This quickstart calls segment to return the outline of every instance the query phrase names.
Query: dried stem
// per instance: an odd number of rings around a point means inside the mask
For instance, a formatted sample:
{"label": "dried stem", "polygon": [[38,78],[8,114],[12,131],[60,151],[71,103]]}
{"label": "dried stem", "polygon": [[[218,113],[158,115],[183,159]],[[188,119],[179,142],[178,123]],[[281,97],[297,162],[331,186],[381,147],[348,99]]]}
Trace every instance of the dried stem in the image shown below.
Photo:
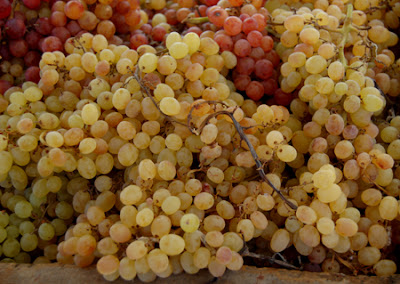
{"label": "dried stem", "polygon": [[300,268],[293,265],[289,263],[283,258],[285,260],[279,260],[274,257],[273,257],[266,255],[259,254],[251,252],[249,250],[247,246],[244,241],[244,250],[243,248],[241,252],[242,257],[249,257],[253,258],[266,260],[270,262],[272,264],[277,264],[281,266],[289,269],[300,270]]}
{"label": "dried stem", "polygon": [[226,115],[230,117],[241,139],[245,141],[256,164],[256,169],[263,181],[267,183],[286,203],[290,208],[296,210],[297,206],[287,199],[280,190],[275,187],[272,183],[266,176],[263,165],[258,156],[253,146],[244,131],[242,127],[239,123],[234,117],[233,113],[225,110],[222,110],[217,112],[210,114],[202,123],[198,130],[192,128],[191,126],[192,124],[190,120],[191,116],[188,116],[188,125],[191,132],[198,135],[204,127],[209,121],[211,119],[219,115]]}
{"label": "dried stem", "polygon": [[349,33],[353,29],[352,22],[353,5],[350,3],[347,7],[347,12],[346,17],[344,21],[343,28],[342,26],[341,30],[343,34],[343,37],[339,45],[339,58],[343,66],[347,66],[347,61],[345,57],[344,52],[345,45],[347,41]]}
{"label": "dried stem", "polygon": [[257,170],[259,174],[263,181],[267,183],[285,202],[290,208],[296,210],[297,206],[288,200],[279,189],[277,189],[267,177],[264,171],[264,167],[257,154],[253,146],[247,137],[242,127],[239,123],[235,118],[232,112],[225,110],[218,111],[209,115],[202,123],[198,130],[192,127],[192,112],[198,105],[207,103],[216,104],[221,104],[226,107],[227,106],[223,102],[213,101],[206,101],[199,104],[193,106],[190,111],[188,117],[187,124],[177,121],[169,116],[163,113],[156,102],[151,94],[149,89],[143,85],[142,81],[139,76],[139,69],[138,67],[133,75],[140,85],[143,90],[145,90],[147,96],[151,99],[153,103],[160,112],[171,122],[176,123],[187,126],[192,133],[198,135],[202,132],[201,131],[209,121],[211,119],[219,115],[223,115],[224,114],[230,117],[236,129],[242,140],[244,140],[248,146],[251,153],[256,163]]}

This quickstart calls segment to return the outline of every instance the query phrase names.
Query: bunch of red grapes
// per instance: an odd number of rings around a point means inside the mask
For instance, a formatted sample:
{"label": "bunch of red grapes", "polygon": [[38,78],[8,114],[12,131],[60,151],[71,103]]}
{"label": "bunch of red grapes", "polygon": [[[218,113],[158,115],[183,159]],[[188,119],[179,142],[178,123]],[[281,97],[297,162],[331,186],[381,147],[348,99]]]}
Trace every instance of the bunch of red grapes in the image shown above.
{"label": "bunch of red grapes", "polygon": [[[219,44],[221,52],[230,51],[237,56],[237,66],[230,75],[238,91],[254,100],[260,100],[267,94],[269,104],[288,105],[293,98],[291,94],[284,93],[278,86],[278,72],[280,61],[279,55],[273,49],[274,41],[266,29],[269,12],[263,6],[263,1],[253,1],[248,5],[244,5],[242,0],[229,0],[229,5],[241,11],[235,13],[234,9],[216,5],[216,0],[203,0],[199,6],[194,0],[180,0],[170,4],[160,0],[152,0],[141,7],[139,0],[86,0],[56,1],[24,0],[20,2],[13,2],[9,0],[0,0],[0,23],[2,43],[0,47],[0,94],[13,85],[18,85],[25,81],[32,81],[37,83],[40,79],[39,67],[41,54],[48,51],[64,51],[65,42],[73,42],[73,39],[88,31],[94,34],[102,34],[114,45],[126,44],[134,49],[147,44],[155,46],[162,44],[169,32],[175,29],[182,33],[194,32],[202,36],[211,36]],[[191,19],[204,19],[200,23],[191,21]]]}
{"label": "bunch of red grapes", "polygon": [[[64,43],[88,31],[95,34],[102,34],[113,44],[122,44],[125,37],[129,43],[131,29],[135,30],[141,19],[140,4],[138,0],[115,1],[84,1],[72,0],[67,2],[59,1],[22,0],[22,2],[5,0],[0,0],[0,19],[1,39],[0,52],[1,60],[0,94],[4,92],[13,85],[18,85],[25,81],[31,81],[36,83],[40,80],[39,65],[42,52],[53,51],[64,51]],[[116,36],[116,33],[120,34],[123,38]]]}

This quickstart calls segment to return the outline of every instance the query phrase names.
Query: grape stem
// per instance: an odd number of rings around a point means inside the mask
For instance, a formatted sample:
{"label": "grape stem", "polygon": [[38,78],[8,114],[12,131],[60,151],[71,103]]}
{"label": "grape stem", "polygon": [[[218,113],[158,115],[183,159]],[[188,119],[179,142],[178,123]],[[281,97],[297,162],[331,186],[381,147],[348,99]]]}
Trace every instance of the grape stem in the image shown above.
{"label": "grape stem", "polygon": [[[230,117],[241,139],[245,141],[249,149],[252,156],[256,163],[256,169],[263,181],[267,183],[285,202],[291,209],[296,210],[297,206],[287,199],[280,190],[275,187],[272,183],[266,176],[263,165],[258,156],[253,146],[248,138],[244,132],[243,128],[235,118],[232,112],[226,110],[222,110],[211,114],[204,120],[198,130],[194,129],[191,120],[193,108],[192,108],[188,116],[187,124],[190,130],[194,134],[199,135],[199,134],[209,121],[211,119],[219,115],[226,115]],[[208,100],[202,103],[210,103]]]}
{"label": "grape stem", "polygon": [[[284,258],[278,253],[274,254],[272,257],[267,255],[250,252],[244,240],[244,248],[239,252],[242,256],[243,257],[249,257],[259,259],[267,260],[272,264],[277,264],[281,266],[289,269],[300,270],[300,268],[293,265],[287,262],[285,258]],[[280,255],[283,260],[279,260],[275,258],[276,255]]]}
{"label": "grape stem", "polygon": [[194,105],[191,109],[188,116],[187,124],[177,121],[171,117],[163,113],[156,102],[151,94],[149,89],[145,86],[139,76],[139,68],[136,68],[135,72],[133,73],[133,77],[137,80],[142,89],[145,90],[147,96],[151,99],[153,103],[160,112],[162,114],[170,121],[183,125],[187,126],[192,133],[198,135],[209,121],[212,118],[222,114],[228,115],[231,119],[236,129],[242,140],[244,140],[248,146],[251,153],[256,163],[257,170],[260,176],[285,202],[291,209],[296,210],[297,206],[288,200],[279,189],[276,188],[272,183],[266,176],[263,165],[260,160],[253,146],[245,134],[243,128],[235,118],[232,112],[225,110],[218,111],[209,115],[202,123],[198,131],[196,131],[191,120],[192,118],[192,113],[195,108],[201,104],[209,103],[214,104],[221,104],[226,107],[228,107],[223,102],[211,101],[206,101],[199,104]]}
{"label": "grape stem", "polygon": [[347,66],[347,61],[345,57],[344,52],[345,45],[348,39],[348,36],[351,30],[355,28],[352,25],[352,20],[353,6],[354,5],[350,4],[347,7],[347,12],[346,17],[344,21],[343,28],[339,29],[343,35],[343,37],[339,45],[339,58],[343,66]]}
{"label": "grape stem", "polygon": [[353,265],[348,261],[344,259],[337,254],[336,253],[334,254],[335,256],[338,260],[338,261],[351,270],[352,270],[354,275],[357,275],[357,271]]}
{"label": "grape stem", "polygon": [[17,2],[19,1],[15,0],[12,2],[12,7],[11,12],[9,18],[10,19],[14,18],[14,13],[17,8],[17,5],[19,5]]}
{"label": "grape stem", "polygon": [[182,23],[188,23],[198,25],[198,24],[202,24],[208,22],[209,22],[209,18],[207,17],[198,17],[188,16],[187,18],[182,21]]}

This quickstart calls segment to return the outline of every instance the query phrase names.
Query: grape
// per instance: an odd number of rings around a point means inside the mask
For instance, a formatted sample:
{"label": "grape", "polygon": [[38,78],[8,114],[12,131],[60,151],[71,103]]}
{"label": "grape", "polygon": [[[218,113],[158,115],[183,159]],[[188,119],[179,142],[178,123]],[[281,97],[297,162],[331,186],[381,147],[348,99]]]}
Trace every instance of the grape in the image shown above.
{"label": "grape", "polygon": [[129,229],[129,227],[124,224],[117,224],[119,223],[112,225],[110,228],[110,236],[115,242],[120,243],[124,243],[130,240],[131,238],[131,233]]}
{"label": "grape", "polygon": [[134,261],[131,260],[126,257],[122,259],[121,258],[118,271],[121,277],[125,280],[133,280],[136,276],[136,272],[135,265]]}
{"label": "grape", "polygon": [[6,21],[5,28],[7,35],[10,39],[18,39],[23,37],[26,31],[26,27],[25,26],[24,21],[18,18],[13,18]]}
{"label": "grape", "polygon": [[31,216],[32,209],[33,209],[31,204],[27,201],[22,200],[24,201],[19,201],[15,206],[14,210],[18,217],[23,218],[27,218]]}
{"label": "grape", "polygon": [[168,196],[162,203],[161,207],[164,212],[168,215],[171,215],[178,211],[181,206],[181,203],[179,198],[175,196]]}
{"label": "grape", "polygon": [[43,240],[49,240],[53,238],[55,233],[54,227],[50,224],[48,223],[44,223],[39,226],[39,228],[38,233],[40,238]]}
{"label": "grape", "polygon": [[101,257],[97,263],[97,270],[100,274],[105,275],[109,275],[118,271],[119,265],[120,264],[118,259],[116,256],[112,255],[109,255]]}
{"label": "grape", "polygon": [[242,22],[240,19],[240,18],[234,16],[230,16],[226,18],[224,22],[224,29],[228,35],[234,36],[240,33],[242,29]]}
{"label": "grape", "polygon": [[137,215],[136,216],[136,222],[139,226],[144,227],[150,225],[154,218],[154,214],[153,211],[148,208],[144,208],[143,210],[139,211]]}
{"label": "grape", "polygon": [[8,0],[2,0],[0,3],[0,11],[1,11],[0,15],[0,19],[4,19],[7,18],[10,14],[12,9],[11,4]]}
{"label": "grape", "polygon": [[7,257],[16,257],[20,251],[20,244],[16,239],[12,238],[9,238],[5,240],[2,245],[3,247],[3,254]]}
{"label": "grape", "polygon": [[76,1],[70,1],[65,5],[64,10],[65,14],[68,18],[77,20],[78,19],[83,16],[84,11],[84,7],[80,2]]}
{"label": "grape", "polygon": [[381,256],[381,254],[379,250],[377,248],[373,247],[363,247],[358,253],[358,260],[361,264],[366,265],[372,265],[376,264],[379,260]]}
{"label": "grape", "polygon": [[160,240],[160,249],[168,255],[171,256],[178,255],[182,253],[185,247],[185,243],[184,239],[176,235],[172,234],[170,234],[163,236]]}
{"label": "grape", "polygon": [[376,263],[373,268],[377,276],[387,276],[395,274],[395,273],[397,269],[396,263],[391,260],[386,259],[382,260],[381,260]]}
{"label": "grape", "polygon": [[195,232],[198,228],[200,224],[200,220],[199,219],[195,214],[191,213],[190,214],[186,214],[181,218],[180,223],[181,227],[185,232],[190,233]]}
{"label": "grape", "polygon": [[168,257],[162,250],[158,249],[153,249],[148,255],[147,257],[147,261],[150,268],[154,273],[161,273],[165,271],[168,267],[169,261]]}

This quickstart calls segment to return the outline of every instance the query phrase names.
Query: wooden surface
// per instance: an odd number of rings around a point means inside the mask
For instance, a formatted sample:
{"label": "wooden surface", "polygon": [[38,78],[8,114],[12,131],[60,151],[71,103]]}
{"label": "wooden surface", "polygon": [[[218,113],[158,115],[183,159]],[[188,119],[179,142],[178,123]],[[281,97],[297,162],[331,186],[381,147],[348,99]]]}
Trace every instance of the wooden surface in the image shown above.
{"label": "wooden surface", "polygon": [[[207,270],[203,270],[199,273],[195,275],[182,274],[163,279],[159,278],[152,283],[160,283],[165,284],[174,283],[178,284],[182,283],[187,284],[195,283],[242,284],[257,284],[266,283],[270,284],[291,283],[332,283],[371,284],[380,283],[378,284],[400,283],[400,275],[389,277],[348,276],[340,274],[318,273],[292,271],[281,269],[248,267],[248,266],[237,272],[227,271],[224,276],[218,279],[214,279],[210,275]],[[96,271],[94,267],[83,269],[70,265],[46,264],[31,265],[27,264],[0,264],[0,284],[50,284],[54,283],[59,284],[102,283],[111,283],[104,280]],[[114,284],[127,283],[129,282],[119,279]],[[137,278],[133,283],[141,283]]]}

